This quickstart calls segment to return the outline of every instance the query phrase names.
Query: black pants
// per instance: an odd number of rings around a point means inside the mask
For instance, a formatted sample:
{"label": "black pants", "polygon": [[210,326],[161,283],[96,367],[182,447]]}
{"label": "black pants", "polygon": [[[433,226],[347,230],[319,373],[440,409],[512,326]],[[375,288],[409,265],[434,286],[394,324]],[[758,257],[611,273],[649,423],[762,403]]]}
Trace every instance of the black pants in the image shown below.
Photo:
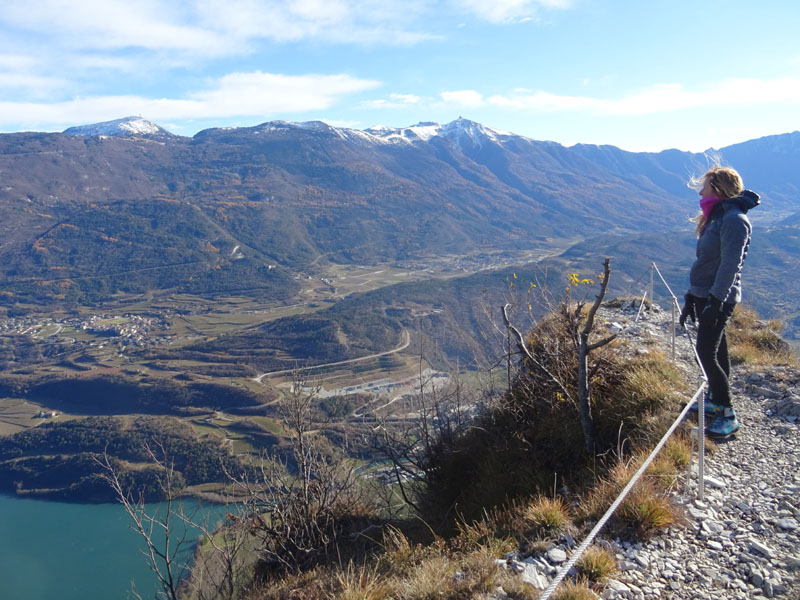
{"label": "black pants", "polygon": [[696,347],[699,358],[707,377],[712,401],[716,404],[724,406],[731,406],[729,379],[731,367],[725,328],[733,313],[736,304],[728,303],[723,303],[719,316],[715,319],[701,316],[706,303],[706,298],[696,298],[695,303],[698,320],[698,327]]}

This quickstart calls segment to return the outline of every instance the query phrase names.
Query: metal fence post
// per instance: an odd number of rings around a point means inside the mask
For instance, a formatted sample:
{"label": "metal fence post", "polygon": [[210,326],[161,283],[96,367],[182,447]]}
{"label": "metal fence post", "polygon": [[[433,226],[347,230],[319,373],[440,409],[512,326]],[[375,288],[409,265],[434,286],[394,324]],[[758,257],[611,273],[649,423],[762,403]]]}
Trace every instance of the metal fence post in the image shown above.
{"label": "metal fence post", "polygon": [[676,336],[675,332],[676,328],[676,301],[673,297],[673,301],[671,303],[671,315],[672,319],[671,336],[671,360],[673,364],[675,362],[676,354]]}
{"label": "metal fence post", "polygon": [[655,263],[653,262],[650,269],[650,280],[649,295],[651,306],[651,312],[654,308],[654,275],[656,267]]}

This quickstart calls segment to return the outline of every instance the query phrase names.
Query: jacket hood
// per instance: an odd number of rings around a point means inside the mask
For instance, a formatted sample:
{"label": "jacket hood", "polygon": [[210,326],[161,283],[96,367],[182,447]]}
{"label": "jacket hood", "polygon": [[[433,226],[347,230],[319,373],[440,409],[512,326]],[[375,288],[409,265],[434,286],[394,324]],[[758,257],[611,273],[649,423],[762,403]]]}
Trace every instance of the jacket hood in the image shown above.
{"label": "jacket hood", "polygon": [[745,190],[738,196],[727,200],[726,203],[732,203],[739,207],[743,213],[747,213],[751,209],[759,205],[760,203],[760,195],[750,190]]}

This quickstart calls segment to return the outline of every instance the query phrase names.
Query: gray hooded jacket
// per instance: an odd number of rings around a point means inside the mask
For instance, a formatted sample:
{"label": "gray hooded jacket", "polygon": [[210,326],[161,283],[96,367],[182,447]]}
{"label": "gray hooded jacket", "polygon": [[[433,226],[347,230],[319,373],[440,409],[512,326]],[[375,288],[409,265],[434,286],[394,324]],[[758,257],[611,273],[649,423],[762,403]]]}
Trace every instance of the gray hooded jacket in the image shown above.
{"label": "gray hooded jacket", "polygon": [[748,251],[752,227],[745,213],[760,203],[759,195],[746,189],[740,196],[726,200],[715,206],[703,231],[697,241],[696,260],[691,268],[689,293],[697,297],[706,298],[710,295],[726,303],[737,303],[741,301],[741,271]]}

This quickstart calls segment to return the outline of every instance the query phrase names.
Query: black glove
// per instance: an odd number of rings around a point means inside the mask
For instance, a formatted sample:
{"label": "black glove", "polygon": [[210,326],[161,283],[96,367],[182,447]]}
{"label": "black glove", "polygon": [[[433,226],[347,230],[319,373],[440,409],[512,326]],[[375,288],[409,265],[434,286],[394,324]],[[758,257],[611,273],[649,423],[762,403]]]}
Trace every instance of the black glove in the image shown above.
{"label": "black glove", "polygon": [[681,326],[685,328],[687,317],[694,323],[696,322],[695,297],[691,294],[687,293],[685,296],[685,301],[680,315],[679,322]]}
{"label": "black glove", "polygon": [[705,306],[702,312],[698,317],[702,320],[707,320],[715,324],[720,315],[723,302],[712,295],[709,295]]}

